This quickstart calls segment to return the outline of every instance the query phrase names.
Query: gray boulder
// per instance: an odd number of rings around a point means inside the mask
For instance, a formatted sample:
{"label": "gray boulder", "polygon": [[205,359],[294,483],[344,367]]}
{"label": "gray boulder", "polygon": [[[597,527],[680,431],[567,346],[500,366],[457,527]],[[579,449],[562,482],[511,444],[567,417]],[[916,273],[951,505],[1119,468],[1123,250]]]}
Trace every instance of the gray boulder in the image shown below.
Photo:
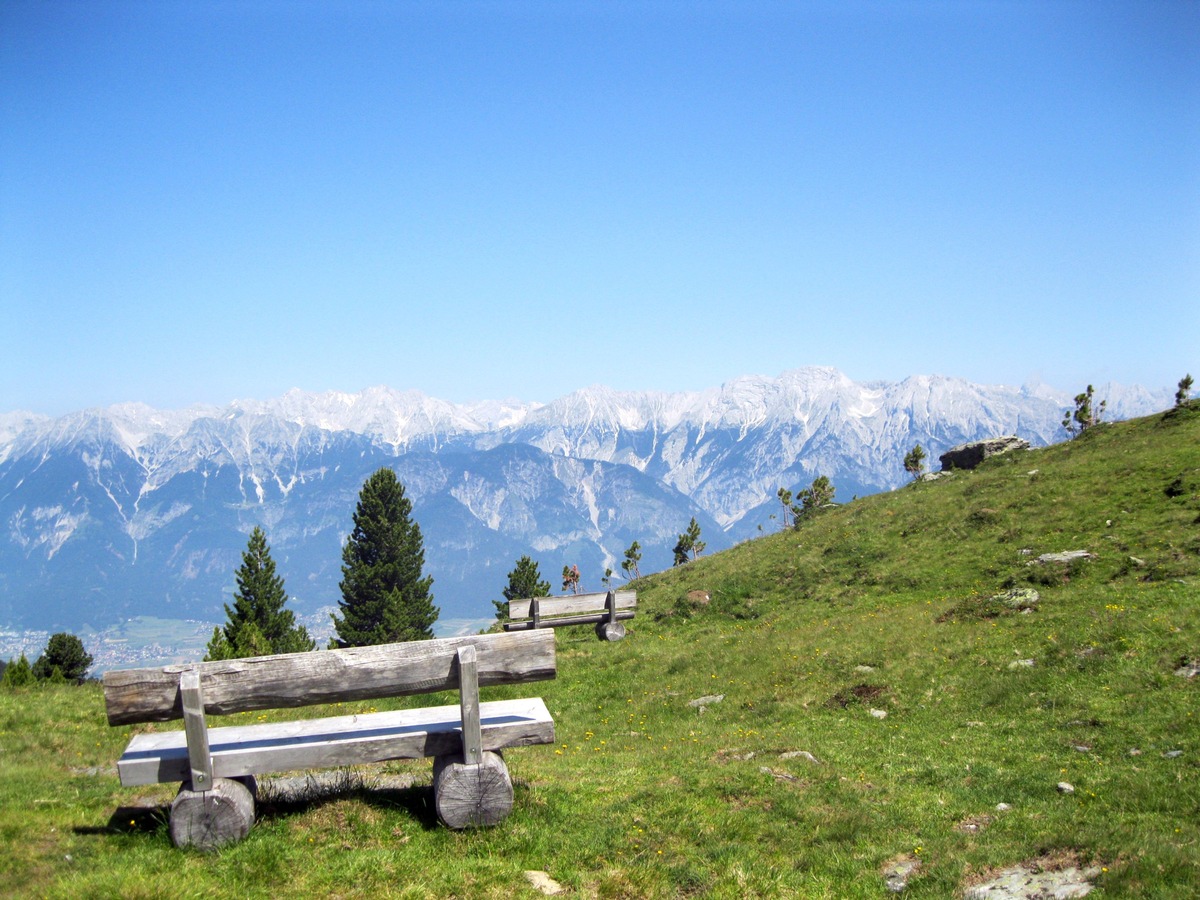
{"label": "gray boulder", "polygon": [[1027,450],[1030,446],[1029,442],[1014,435],[970,442],[959,445],[940,455],[939,459],[943,471],[954,469],[970,470],[975,468],[986,459],[992,456],[1016,450]]}

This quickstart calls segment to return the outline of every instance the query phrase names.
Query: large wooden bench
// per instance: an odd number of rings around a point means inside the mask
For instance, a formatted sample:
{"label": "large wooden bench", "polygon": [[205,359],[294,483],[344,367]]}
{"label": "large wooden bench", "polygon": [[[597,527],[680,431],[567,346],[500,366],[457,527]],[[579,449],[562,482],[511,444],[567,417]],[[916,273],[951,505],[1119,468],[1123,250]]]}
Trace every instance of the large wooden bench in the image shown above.
{"label": "large wooden bench", "polygon": [[[182,782],[171,809],[170,830],[175,844],[209,849],[246,836],[254,819],[255,775],[295,770],[356,765],[398,759],[434,757],[435,804],[440,820],[454,828],[496,824],[512,810],[512,782],[499,749],[554,742],[554,723],[541,698],[480,702],[478,687],[550,679],[557,673],[554,634],[532,632],[486,635],[107,672],[103,682],[109,724],[116,726],[184,719],[184,730],[136,733],[116,766],[123,786]],[[428,693],[458,688],[461,701],[455,705],[269,723],[208,727],[205,716]]]}
{"label": "large wooden bench", "polygon": [[509,601],[509,620],[503,624],[506,631],[514,632],[595,623],[597,636],[602,640],[615,641],[624,637],[626,632],[623,622],[634,617],[637,600],[636,591],[610,591],[603,593],[594,593],[560,597],[548,597]]}

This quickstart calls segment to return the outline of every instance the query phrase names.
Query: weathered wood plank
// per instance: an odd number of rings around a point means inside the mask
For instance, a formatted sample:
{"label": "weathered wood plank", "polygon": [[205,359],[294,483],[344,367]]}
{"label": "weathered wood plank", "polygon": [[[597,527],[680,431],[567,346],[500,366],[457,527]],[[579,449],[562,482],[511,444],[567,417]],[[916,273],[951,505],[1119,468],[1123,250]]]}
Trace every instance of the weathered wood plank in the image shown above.
{"label": "weathered wood plank", "polygon": [[[546,619],[556,616],[605,611],[607,592],[561,597],[537,598],[540,616],[544,625],[550,624]],[[509,618],[514,619],[529,618],[531,599],[509,601]],[[615,591],[617,610],[633,610],[637,604],[636,591]]]}
{"label": "weathered wood plank", "polygon": [[[461,707],[454,705],[297,721],[210,728],[208,734],[214,778],[372,763],[388,760],[462,754]],[[540,698],[531,698],[480,703],[481,751],[554,742],[554,721]],[[127,787],[187,779],[189,770],[186,736],[183,730],[135,735],[117,765],[121,783]]]}
{"label": "weathered wood plank", "polygon": [[471,646],[458,648],[458,662],[460,673],[460,707],[462,727],[462,751],[464,762],[477,765],[481,759],[481,740],[480,705],[475,647]]}
{"label": "weathered wood plank", "polygon": [[[370,699],[458,688],[457,648],[468,645],[476,647],[478,679],[481,686],[553,679],[556,671],[554,638],[550,633],[534,632],[522,634],[492,634],[194,664],[200,675],[205,711],[210,715]],[[110,671],[104,675],[104,689],[109,725],[175,720],[183,715],[178,679],[187,666],[178,666]]]}
{"label": "weathered wood plank", "polygon": [[209,791],[213,784],[213,777],[199,673],[192,668],[180,675],[180,686],[189,759],[189,775],[192,791]]}

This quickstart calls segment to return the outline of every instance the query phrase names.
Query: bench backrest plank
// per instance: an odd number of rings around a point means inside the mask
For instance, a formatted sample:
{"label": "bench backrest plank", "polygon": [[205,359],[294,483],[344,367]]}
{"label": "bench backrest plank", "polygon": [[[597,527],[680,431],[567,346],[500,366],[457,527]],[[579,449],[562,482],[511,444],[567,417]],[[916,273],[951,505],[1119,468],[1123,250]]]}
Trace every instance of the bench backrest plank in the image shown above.
{"label": "bench backrest plank", "polygon": [[[537,598],[540,616],[548,618],[565,615],[580,614],[604,610],[607,596],[605,592],[562,597]],[[509,618],[520,619],[529,617],[531,599],[509,601]],[[626,610],[636,608],[636,591],[616,591],[615,595],[617,610]]]}
{"label": "bench backrest plank", "polygon": [[109,671],[104,677],[104,691],[109,725],[167,721],[184,717],[179,676],[192,667],[199,673],[205,714],[225,714],[434,692],[459,688],[458,647],[475,646],[478,684],[482,686],[552,679],[556,673],[555,644],[552,632],[530,631],[402,643],[151,668]]}

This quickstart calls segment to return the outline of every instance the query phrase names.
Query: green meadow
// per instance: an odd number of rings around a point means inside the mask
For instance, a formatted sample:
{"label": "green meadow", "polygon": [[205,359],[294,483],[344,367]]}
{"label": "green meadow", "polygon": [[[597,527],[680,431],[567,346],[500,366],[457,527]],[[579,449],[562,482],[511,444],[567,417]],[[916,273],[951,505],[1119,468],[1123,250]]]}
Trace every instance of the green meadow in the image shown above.
{"label": "green meadow", "polygon": [[[538,897],[525,872],[544,871],[568,897],[892,897],[885,876],[900,863],[909,871],[904,898],[951,898],[1012,864],[1092,867],[1095,897],[1200,897],[1200,677],[1186,674],[1200,659],[1200,407],[1193,405],[1155,416],[1092,428],[1065,444],[992,458],[980,467],[819,511],[799,525],[638,581],[639,608],[623,642],[598,643],[589,627],[559,630],[556,681],[483,690],[484,700],[540,694],[557,720],[557,743],[506,752],[517,795],[511,816],[495,828],[454,833],[438,825],[432,809],[430,761],[400,762],[345,772],[296,796],[262,779],[257,823],[247,840],[209,855],[173,848],[165,822],[174,787],[121,788],[114,765],[134,729],[107,727],[100,687],[42,685],[0,692],[0,891],[19,897]],[[455,702],[449,695],[377,702],[376,709]],[[1080,550],[1089,557],[1038,563],[1042,554]],[[269,713],[274,719],[328,714],[315,709]]]}

